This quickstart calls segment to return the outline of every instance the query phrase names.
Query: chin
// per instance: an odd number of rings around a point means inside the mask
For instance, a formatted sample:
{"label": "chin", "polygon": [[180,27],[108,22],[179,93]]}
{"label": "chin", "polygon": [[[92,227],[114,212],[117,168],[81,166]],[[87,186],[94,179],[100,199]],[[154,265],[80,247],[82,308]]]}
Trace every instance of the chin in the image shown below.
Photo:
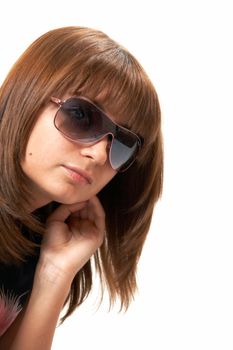
{"label": "chin", "polygon": [[53,201],[63,204],[71,205],[72,204],[89,200],[91,197],[92,196],[82,195],[80,193],[80,195],[73,193],[70,194],[70,196],[67,192],[65,195],[57,195],[53,197]]}

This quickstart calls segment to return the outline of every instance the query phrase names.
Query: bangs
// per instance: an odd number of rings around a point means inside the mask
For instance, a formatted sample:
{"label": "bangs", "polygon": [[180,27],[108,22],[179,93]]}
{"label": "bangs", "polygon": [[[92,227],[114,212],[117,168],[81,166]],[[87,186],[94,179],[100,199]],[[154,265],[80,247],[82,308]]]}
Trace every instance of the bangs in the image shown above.
{"label": "bangs", "polygon": [[[126,49],[101,32],[85,28],[68,27],[67,29],[56,30],[49,32],[34,42],[25,52],[18,61],[6,81],[5,88],[10,90],[10,97],[6,97],[9,106],[13,105],[17,113],[13,113],[11,108],[8,112],[9,119],[12,124],[10,129],[15,131],[15,144],[20,145],[20,155],[24,154],[27,139],[40,111],[50,102],[51,95],[61,99],[68,95],[77,95],[86,97],[96,103],[117,122],[136,133],[144,139],[143,148],[140,157],[145,155],[156,141],[161,124],[160,109],[156,92],[150,80],[140,64]],[[22,104],[22,94],[25,98]]]}
{"label": "bangs", "polygon": [[[83,96],[89,99],[98,105],[107,114],[114,117],[117,123],[128,128],[144,139],[144,152],[154,142],[157,136],[157,132],[160,127],[160,113],[156,91],[143,69],[134,57],[124,49],[118,48],[110,51],[95,55],[83,63],[81,71],[77,68],[78,72],[67,90],[69,91],[69,95]],[[63,79],[63,89],[65,87]],[[69,76],[73,75],[70,72]]]}
{"label": "bangs", "polygon": [[[48,104],[52,95],[61,99],[67,96],[83,96],[94,102],[119,124],[128,128],[143,138],[143,149],[140,153],[140,158],[145,156],[145,152],[149,154],[151,145],[156,142],[160,128],[160,108],[156,92],[150,80],[140,64],[129,51],[102,33],[84,28],[68,28],[66,33],[55,30],[35,42],[26,53],[22,60],[20,81],[24,79],[25,100],[29,101],[26,109],[21,111],[28,131],[32,126],[32,119],[36,119],[41,106]],[[44,54],[46,49],[48,52],[45,61]]]}

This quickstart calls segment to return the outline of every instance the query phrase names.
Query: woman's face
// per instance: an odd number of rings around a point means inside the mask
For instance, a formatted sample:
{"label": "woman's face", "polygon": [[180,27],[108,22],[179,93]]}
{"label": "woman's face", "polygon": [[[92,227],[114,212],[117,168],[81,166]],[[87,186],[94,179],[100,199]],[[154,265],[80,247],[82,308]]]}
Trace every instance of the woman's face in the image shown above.
{"label": "woman's face", "polygon": [[108,142],[107,137],[92,145],[78,144],[65,138],[54,126],[54,117],[58,107],[51,102],[39,115],[37,120],[30,135],[26,149],[25,157],[21,163],[22,168],[29,179],[29,188],[33,196],[31,210],[34,210],[52,201],[56,201],[60,203],[70,204],[87,200],[97,194],[115,175],[116,171],[111,168],[108,156]]}

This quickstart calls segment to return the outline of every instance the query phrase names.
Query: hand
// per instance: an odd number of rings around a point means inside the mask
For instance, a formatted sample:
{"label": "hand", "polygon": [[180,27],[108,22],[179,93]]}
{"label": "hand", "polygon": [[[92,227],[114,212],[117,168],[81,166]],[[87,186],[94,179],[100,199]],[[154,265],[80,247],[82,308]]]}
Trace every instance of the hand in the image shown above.
{"label": "hand", "polygon": [[73,278],[76,274],[100,246],[103,242],[105,229],[105,214],[102,206],[98,198],[96,196],[85,202],[68,205],[61,204],[48,218],[46,224],[46,229],[42,243],[40,258],[39,262],[50,264],[58,271]]}

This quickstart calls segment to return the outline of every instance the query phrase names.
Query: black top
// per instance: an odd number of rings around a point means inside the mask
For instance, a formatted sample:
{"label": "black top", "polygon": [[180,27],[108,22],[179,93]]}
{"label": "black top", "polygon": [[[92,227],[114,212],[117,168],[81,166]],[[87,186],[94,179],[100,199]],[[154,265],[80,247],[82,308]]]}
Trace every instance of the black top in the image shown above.
{"label": "black top", "polygon": [[39,255],[39,249],[37,255],[28,257],[26,261],[22,263],[18,266],[12,265],[0,265],[0,337],[15,319],[18,314],[22,309],[32,288],[35,270]]}
{"label": "black top", "polygon": [[[12,264],[1,264],[0,267],[0,336],[2,335],[16,318],[19,313],[22,309],[25,304],[30,293],[32,289],[35,270],[39,257],[40,249],[36,247],[35,251],[35,255],[29,256],[27,257],[25,262],[23,262],[17,266]],[[32,241],[39,244],[41,243],[41,236],[35,233],[30,232],[25,228],[22,229],[22,234]],[[41,211],[37,217],[41,222],[45,221],[45,217],[41,218]]]}

